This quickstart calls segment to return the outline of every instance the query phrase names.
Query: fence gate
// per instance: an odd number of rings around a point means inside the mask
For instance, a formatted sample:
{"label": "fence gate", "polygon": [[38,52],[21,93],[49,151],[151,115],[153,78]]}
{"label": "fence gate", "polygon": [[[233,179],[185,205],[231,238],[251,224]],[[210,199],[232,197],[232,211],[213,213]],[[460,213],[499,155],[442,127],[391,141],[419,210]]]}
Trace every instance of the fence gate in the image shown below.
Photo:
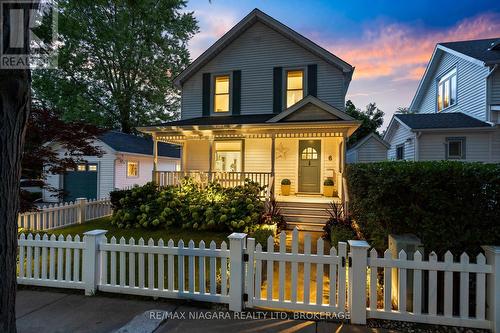
{"label": "fence gate", "polygon": [[338,250],[333,247],[329,250],[328,254],[324,254],[324,243],[321,238],[317,241],[315,253],[311,253],[311,238],[309,234],[304,235],[303,247],[299,249],[299,237],[297,227],[292,231],[291,252],[287,251],[286,245],[287,241],[285,231],[280,234],[279,252],[274,252],[274,240],[271,236],[267,241],[267,251],[263,251],[261,244],[256,244],[254,239],[247,239],[247,247],[245,251],[245,258],[247,262],[245,290],[246,308],[259,307],[278,309],[310,311],[319,312],[344,312],[346,308],[346,270],[347,244],[339,241]]}

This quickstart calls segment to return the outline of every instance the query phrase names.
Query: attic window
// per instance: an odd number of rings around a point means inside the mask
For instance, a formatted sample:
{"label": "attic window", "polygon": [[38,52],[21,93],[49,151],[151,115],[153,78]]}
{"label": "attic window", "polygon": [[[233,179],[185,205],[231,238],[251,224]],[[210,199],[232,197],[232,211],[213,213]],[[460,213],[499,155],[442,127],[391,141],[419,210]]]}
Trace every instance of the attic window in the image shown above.
{"label": "attic window", "polygon": [[438,112],[439,112],[447,108],[456,104],[457,86],[457,74],[456,67],[441,77],[441,78],[438,82],[438,87],[437,108]]}
{"label": "attic window", "polygon": [[214,112],[229,112],[229,107],[230,93],[229,89],[230,75],[222,75],[220,76],[216,76],[214,82],[215,80],[214,99]]}
{"label": "attic window", "polygon": [[303,98],[303,88],[304,70],[288,70],[286,78],[286,106],[287,108],[293,105],[299,101]]}

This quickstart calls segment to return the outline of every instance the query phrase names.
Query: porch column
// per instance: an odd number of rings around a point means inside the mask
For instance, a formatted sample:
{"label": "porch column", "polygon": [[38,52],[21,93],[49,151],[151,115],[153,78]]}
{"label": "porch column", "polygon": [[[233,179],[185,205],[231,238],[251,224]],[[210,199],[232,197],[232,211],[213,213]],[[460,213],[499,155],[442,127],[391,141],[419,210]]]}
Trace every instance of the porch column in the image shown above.
{"label": "porch column", "polygon": [[271,198],[274,198],[276,180],[274,179],[275,175],[275,134],[272,134],[271,137],[271,177],[273,177],[272,187],[270,190]]}
{"label": "porch column", "polygon": [[212,163],[213,157],[212,159],[213,153],[213,148],[214,140],[212,136],[209,140],[209,153],[208,160],[209,158],[208,165],[208,180],[211,181],[212,179]]}
{"label": "porch column", "polygon": [[271,176],[275,177],[275,134],[272,134],[271,139]]}
{"label": "porch column", "polygon": [[158,142],[156,133],[153,133],[153,166],[152,179],[153,183],[158,183],[157,179],[158,163]]}
{"label": "porch column", "polygon": [[181,170],[182,172],[186,172],[187,170],[186,165],[187,167],[187,141],[183,141],[185,142],[182,142],[181,153]]}

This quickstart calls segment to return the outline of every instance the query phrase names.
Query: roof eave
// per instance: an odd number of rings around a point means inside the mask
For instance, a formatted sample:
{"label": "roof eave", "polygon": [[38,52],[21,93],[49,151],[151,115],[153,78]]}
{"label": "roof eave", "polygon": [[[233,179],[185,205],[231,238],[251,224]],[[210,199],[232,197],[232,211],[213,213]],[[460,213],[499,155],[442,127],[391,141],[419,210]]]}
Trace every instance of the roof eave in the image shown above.
{"label": "roof eave", "polygon": [[460,131],[458,132],[471,131],[494,131],[495,127],[491,126],[487,127],[486,126],[483,126],[479,127],[467,127],[447,128],[412,128],[411,131],[414,132],[436,132],[434,131],[443,132],[455,132]]}

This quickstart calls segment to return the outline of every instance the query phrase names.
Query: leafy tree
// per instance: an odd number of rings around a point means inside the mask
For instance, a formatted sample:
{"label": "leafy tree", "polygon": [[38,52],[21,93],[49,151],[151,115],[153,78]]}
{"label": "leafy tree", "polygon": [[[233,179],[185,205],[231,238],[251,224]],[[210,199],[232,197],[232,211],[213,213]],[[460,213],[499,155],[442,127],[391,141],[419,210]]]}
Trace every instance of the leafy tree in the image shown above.
{"label": "leafy tree", "polygon": [[383,124],[383,120],[384,112],[379,109],[376,105],[376,103],[371,103],[366,106],[366,110],[363,111],[355,107],[351,100],[346,101],[346,113],[357,120],[361,121],[361,125],[351,136],[348,141],[348,145],[352,147],[354,145],[363,138],[371,133],[375,133],[378,135],[380,135],[377,130]]}
{"label": "leafy tree", "polygon": [[62,110],[65,120],[80,120],[112,128],[120,127],[123,132],[131,132],[135,126],[157,121],[167,121],[177,116],[179,108],[179,92],[173,85],[172,80],[189,62],[188,41],[198,30],[197,23],[192,12],[183,12],[187,2],[183,0],[160,1],[156,0],[131,1],[127,0],[59,0],[59,38],[62,42],[59,52],[59,70],[42,70],[34,72],[33,84],[35,96],[48,108]]}
{"label": "leafy tree", "polygon": [[398,107],[396,113],[401,114],[412,114],[415,113],[408,108],[408,107]]}
{"label": "leafy tree", "polygon": [[[62,121],[57,113],[52,110],[40,108],[33,108],[29,118],[25,140],[22,162],[22,177],[32,179],[45,178],[46,173],[61,173],[70,168],[76,168],[77,164],[83,161],[83,156],[102,156],[102,150],[91,143],[104,131],[98,127],[80,122],[66,122]],[[33,208],[31,197],[21,191],[21,211],[29,210]],[[48,144],[55,141],[61,148],[66,150],[67,154],[60,156],[53,146]],[[50,190],[56,191],[55,189],[47,188]]]}

